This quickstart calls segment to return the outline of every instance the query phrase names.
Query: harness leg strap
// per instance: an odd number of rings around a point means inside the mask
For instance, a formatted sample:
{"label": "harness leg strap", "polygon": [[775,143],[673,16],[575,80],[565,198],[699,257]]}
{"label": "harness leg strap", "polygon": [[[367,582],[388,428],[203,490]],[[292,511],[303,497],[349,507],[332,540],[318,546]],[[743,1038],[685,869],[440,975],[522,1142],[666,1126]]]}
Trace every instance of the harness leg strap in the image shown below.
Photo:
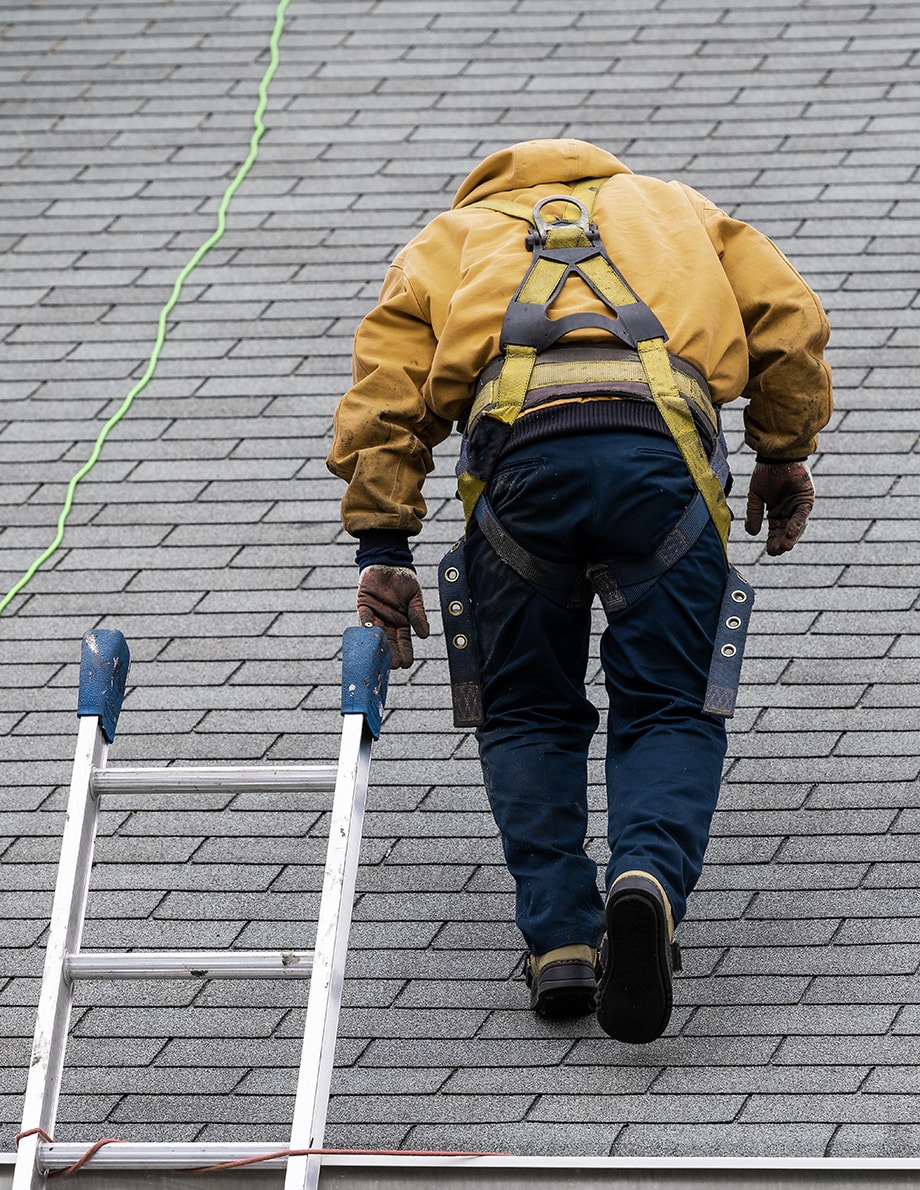
{"label": "harness leg strap", "polygon": [[481,682],[480,660],[464,558],[463,539],[450,548],[439,564],[439,596],[446,643],[452,698],[454,725],[458,727],[477,727],[484,722]]}
{"label": "harness leg strap", "polygon": [[704,713],[729,718],[734,714],[745,642],[755,596],[754,590],[733,566],[729,572],[721,607],[703,709]]}

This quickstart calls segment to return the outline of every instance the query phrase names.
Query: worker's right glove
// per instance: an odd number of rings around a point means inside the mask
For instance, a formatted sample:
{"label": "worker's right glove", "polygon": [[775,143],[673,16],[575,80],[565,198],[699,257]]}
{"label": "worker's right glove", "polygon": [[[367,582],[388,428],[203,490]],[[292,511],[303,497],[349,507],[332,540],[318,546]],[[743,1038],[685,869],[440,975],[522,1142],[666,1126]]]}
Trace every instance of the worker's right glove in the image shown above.
{"label": "worker's right glove", "polygon": [[799,539],[814,505],[815,491],[809,468],[802,460],[793,462],[758,460],[752,473],[748,490],[745,529],[750,535],[755,535],[761,530],[765,508],[768,519],[767,553],[772,556],[780,555],[792,549]]}
{"label": "worker's right glove", "polygon": [[414,660],[411,636],[412,631],[422,639],[427,638],[430,631],[421,590],[414,571],[407,567],[373,564],[361,569],[357,593],[358,620],[363,625],[383,628],[390,645],[393,669],[409,668]]}

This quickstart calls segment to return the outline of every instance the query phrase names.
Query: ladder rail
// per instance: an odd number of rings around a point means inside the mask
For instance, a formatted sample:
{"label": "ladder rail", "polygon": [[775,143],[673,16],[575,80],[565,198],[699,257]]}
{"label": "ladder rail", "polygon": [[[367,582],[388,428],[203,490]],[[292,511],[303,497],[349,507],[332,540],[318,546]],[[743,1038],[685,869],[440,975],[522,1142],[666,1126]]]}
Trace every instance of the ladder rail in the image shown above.
{"label": "ladder rail", "polygon": [[[63,1073],[64,1058],[72,1006],[72,986],[66,975],[67,956],[79,950],[88,894],[99,804],[90,787],[93,769],[104,766],[108,748],[98,718],[84,717],[80,721],[50,923],[29,1073],[24,1102],[23,1127],[53,1133]],[[40,1190],[44,1183],[37,1159],[40,1136],[34,1133],[20,1140],[11,1190]]]}
{"label": "ladder rail", "polygon": [[[338,774],[332,812],[310,991],[292,1123],[290,1149],[322,1148],[331,1082],[363,826],[372,742],[372,735],[362,714],[344,715]],[[320,1155],[290,1157],[287,1167],[284,1190],[317,1190],[321,1160]]]}

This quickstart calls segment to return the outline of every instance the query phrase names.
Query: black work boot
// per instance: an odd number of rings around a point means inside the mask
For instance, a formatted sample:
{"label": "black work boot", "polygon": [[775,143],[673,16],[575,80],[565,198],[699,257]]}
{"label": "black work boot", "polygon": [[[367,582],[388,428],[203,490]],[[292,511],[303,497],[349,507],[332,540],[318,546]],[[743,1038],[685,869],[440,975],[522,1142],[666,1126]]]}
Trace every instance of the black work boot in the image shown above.
{"label": "black work boot", "polygon": [[617,1040],[637,1044],[653,1041],[665,1031],[671,1015],[673,970],[680,969],[679,951],[673,940],[673,918],[666,893],[657,879],[646,872],[627,872],[616,879],[608,895],[605,911],[607,929],[601,952],[602,973],[598,984],[597,1017],[602,1030]]}
{"label": "black work boot", "polygon": [[574,944],[552,950],[540,956],[530,955],[525,966],[525,978],[531,994],[531,1008],[539,1015],[553,1019],[567,1019],[589,1014],[595,1010],[596,985],[596,950],[586,945]]}

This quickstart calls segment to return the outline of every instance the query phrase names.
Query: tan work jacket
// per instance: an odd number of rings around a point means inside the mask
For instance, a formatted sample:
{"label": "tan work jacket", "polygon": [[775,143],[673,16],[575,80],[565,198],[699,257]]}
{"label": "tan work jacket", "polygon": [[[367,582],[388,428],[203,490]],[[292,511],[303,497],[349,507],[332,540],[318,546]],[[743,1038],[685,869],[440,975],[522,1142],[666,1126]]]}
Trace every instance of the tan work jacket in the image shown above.
{"label": "tan work jacket", "polygon": [[[688,186],[635,174],[608,152],[578,140],[539,140],[520,144],[487,157],[462,184],[450,210],[438,216],[398,254],[386,275],[378,304],[362,321],[354,338],[353,385],[338,404],[328,468],[349,483],[342,505],[343,523],[353,536],[368,528],[419,532],[426,508],[420,489],[432,464],[432,451],[472,403],[476,377],[497,354],[504,313],[530,263],[525,222],[472,204],[483,198],[500,198],[530,207],[548,194],[566,193],[582,178],[607,177],[592,213],[609,256],[666,328],[668,350],[691,362],[707,379],[717,406],[741,396],[749,400],[744,412],[746,442],[760,455],[798,460],[812,453],[832,408],[830,369],[822,355],[830,331],[820,301],[773,243],[752,227],[729,216]],[[568,283],[551,309],[554,317],[585,310],[606,313],[604,305],[579,281]],[[579,336],[619,345],[613,337],[593,330]],[[545,220],[562,215],[561,206],[542,209]]]}

